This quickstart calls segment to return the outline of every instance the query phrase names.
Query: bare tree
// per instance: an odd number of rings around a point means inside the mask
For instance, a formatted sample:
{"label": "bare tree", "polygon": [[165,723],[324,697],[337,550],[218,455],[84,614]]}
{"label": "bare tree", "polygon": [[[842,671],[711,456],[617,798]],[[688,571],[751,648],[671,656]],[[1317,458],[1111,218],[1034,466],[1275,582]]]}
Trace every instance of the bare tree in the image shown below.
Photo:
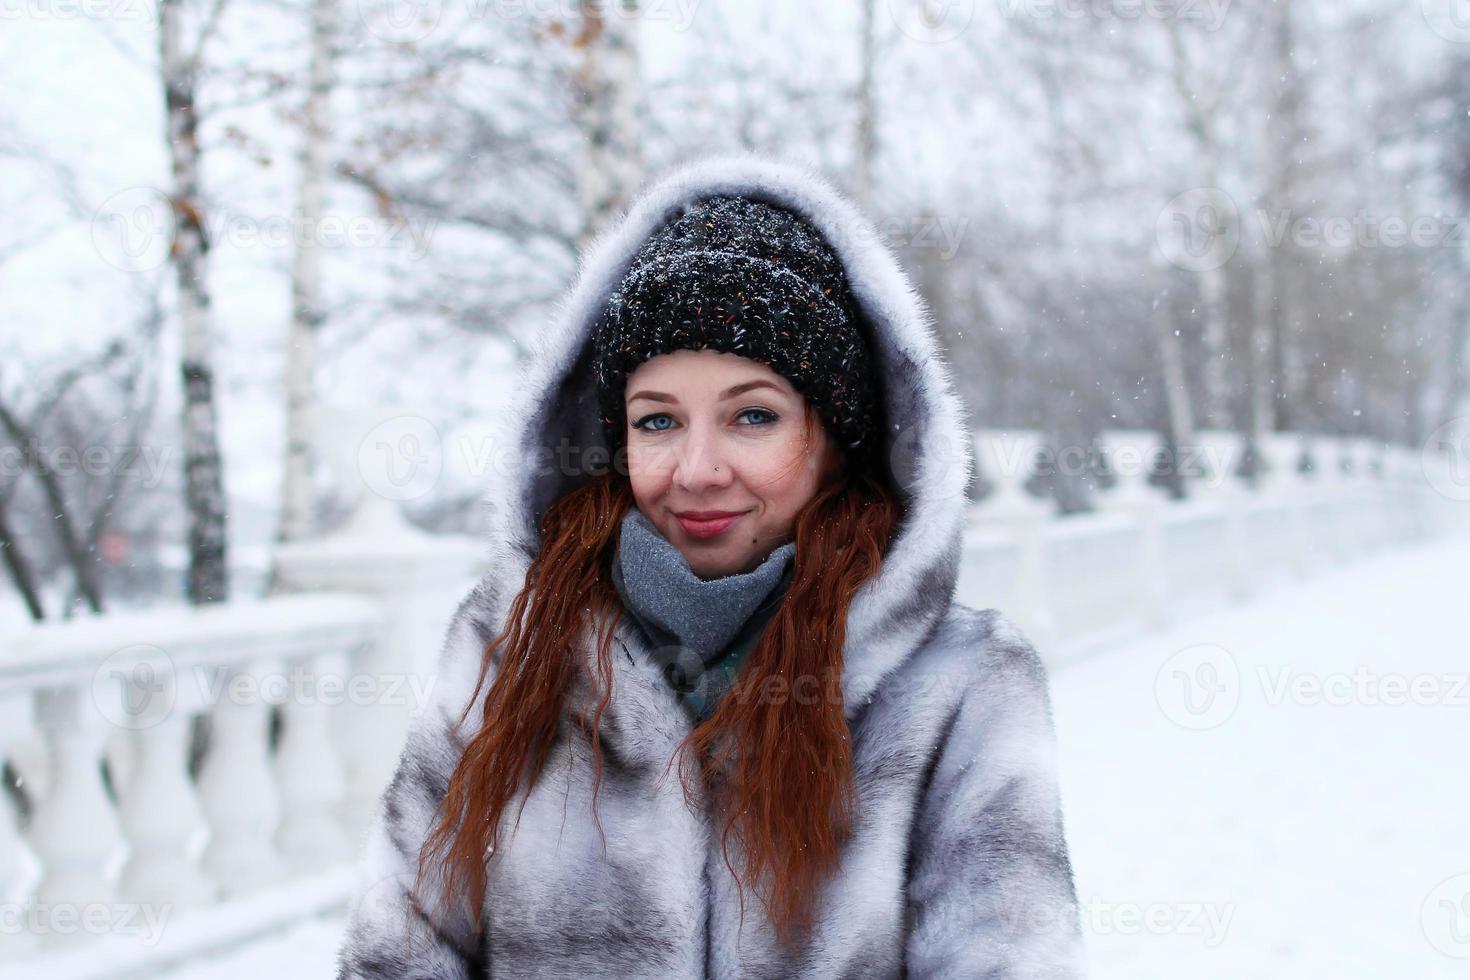
{"label": "bare tree", "polygon": [[[0,551],[7,573],[33,621],[47,618],[41,590],[51,569],[38,554],[50,540],[63,568],[69,570],[73,595],[95,613],[106,608],[104,589],[96,569],[98,544],[125,500],[130,469],[104,438],[120,419],[126,425],[121,445],[136,450],[153,422],[159,387],[154,365],[163,315],[157,280],[139,273],[127,279],[138,313],[136,320],[120,319],[121,333],[97,353],[83,355],[48,371],[27,371],[23,377],[0,370],[0,383],[12,383],[10,390],[0,389],[0,439],[13,449],[7,456],[21,465],[0,473]],[[0,137],[0,154],[42,176],[47,195],[59,204],[61,220],[29,228],[17,221],[15,231],[0,247],[0,265],[34,248],[75,221],[85,221],[96,215],[96,207],[83,191],[74,168],[21,135],[20,127],[9,125]],[[35,511],[13,512],[12,506],[30,478],[49,518],[28,527],[24,518]],[[109,466],[97,473],[87,466],[58,466],[59,450],[78,458],[93,447],[101,449]],[[89,396],[89,389],[103,389],[106,399]],[[67,602],[61,614],[70,617],[73,605]]]}
{"label": "bare tree", "polygon": [[[1284,430],[1315,421],[1308,416],[1304,374],[1297,332],[1296,282],[1293,271],[1297,258],[1289,235],[1276,246],[1264,248],[1254,306],[1256,317],[1252,351],[1259,352],[1252,361],[1257,371],[1268,369],[1254,378],[1256,414],[1252,429],[1258,434],[1269,428]],[[1298,193],[1300,148],[1303,136],[1304,80],[1296,64],[1294,50],[1295,26],[1292,0],[1280,0],[1268,11],[1265,51],[1268,67],[1263,74],[1267,104],[1263,107],[1262,202],[1271,214],[1283,215],[1292,212]],[[1269,418],[1263,409],[1268,399],[1273,408]]]}
{"label": "bare tree", "polygon": [[603,0],[579,0],[580,25],[569,41],[580,54],[573,89],[575,104],[573,120],[585,139],[585,150],[577,170],[577,196],[583,223],[577,239],[580,245],[596,234],[617,211],[626,205],[641,172],[641,146],[637,110],[640,92],[640,74],[635,22],[638,12],[638,0],[620,0],[611,17]]}
{"label": "bare tree", "polygon": [[[139,446],[153,421],[158,391],[157,379],[150,367],[157,354],[156,342],[162,320],[161,308],[155,302],[133,332],[141,341],[131,346],[117,339],[98,354],[82,358],[36,383],[36,390],[43,393],[24,407],[0,395],[0,431],[25,467],[0,484],[0,546],[7,572],[34,620],[46,619],[36,563],[26,555],[22,536],[8,513],[23,476],[34,478],[50,518],[38,526],[49,529],[65,566],[70,572],[73,593],[94,613],[104,612],[105,600],[97,566],[98,543],[112,524],[133,471],[126,463],[126,452]],[[61,454],[46,447],[67,447],[66,457],[83,459],[90,448],[100,449],[104,467],[60,465]],[[119,445],[108,445],[105,435],[119,417],[126,422],[125,434]],[[105,406],[92,403],[83,390],[89,386],[108,388]],[[68,603],[62,613],[69,617],[72,606]]]}
{"label": "bare tree", "polygon": [[1446,340],[1444,361],[1446,376],[1442,404],[1430,419],[1442,421],[1466,410],[1470,392],[1470,289],[1465,285],[1470,279],[1470,244],[1463,240],[1470,231],[1470,153],[1470,55],[1462,51],[1448,61],[1440,93],[1447,104],[1444,121],[1442,146],[1439,160],[1447,187],[1457,205],[1451,212],[1459,217],[1460,246],[1453,256],[1460,270],[1456,312]]}
{"label": "bare tree", "polygon": [[[312,496],[311,411],[314,404],[318,338],[323,321],[321,252],[309,239],[296,245],[291,276],[292,298],[287,350],[286,391],[286,452],[277,540],[283,542],[304,538],[310,527]],[[337,0],[313,0],[308,87],[304,103],[297,194],[300,218],[310,227],[315,227],[323,212],[331,130],[329,116],[336,52]]]}
{"label": "bare tree", "polygon": [[208,242],[204,225],[204,202],[201,188],[199,126],[196,97],[204,50],[220,19],[226,0],[212,0],[203,23],[189,44],[184,37],[184,0],[160,0],[160,67],[166,111],[166,141],[172,169],[171,204],[175,228],[169,258],[176,274],[179,319],[182,332],[181,372],[184,392],[182,424],[189,551],[188,598],[194,604],[226,601],[229,596],[226,525],[227,513],[216,419],[215,382],[211,353],[211,297],[208,279]]}

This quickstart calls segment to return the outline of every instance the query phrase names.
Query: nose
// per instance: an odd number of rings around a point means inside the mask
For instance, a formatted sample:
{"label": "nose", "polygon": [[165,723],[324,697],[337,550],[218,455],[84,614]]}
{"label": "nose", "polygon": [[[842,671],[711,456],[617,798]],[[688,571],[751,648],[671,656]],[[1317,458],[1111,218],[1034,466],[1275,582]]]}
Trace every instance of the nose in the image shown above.
{"label": "nose", "polygon": [[702,491],[727,485],[732,481],[732,470],[727,460],[723,459],[723,447],[718,433],[713,431],[710,424],[702,422],[690,425],[687,436],[676,450],[677,463],[674,475],[675,482],[692,496],[696,496]]}

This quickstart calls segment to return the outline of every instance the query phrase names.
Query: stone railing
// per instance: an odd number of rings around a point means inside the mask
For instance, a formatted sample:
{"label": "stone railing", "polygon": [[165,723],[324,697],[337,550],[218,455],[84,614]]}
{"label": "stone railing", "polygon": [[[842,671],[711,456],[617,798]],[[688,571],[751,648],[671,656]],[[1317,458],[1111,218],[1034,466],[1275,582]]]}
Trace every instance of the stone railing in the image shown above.
{"label": "stone railing", "polygon": [[[1241,438],[1233,433],[1203,433],[1190,457],[1180,456],[1183,472],[1202,471],[1188,478],[1186,498],[1175,501],[1149,482],[1148,466],[1161,443],[1155,432],[1109,431],[1100,442],[1117,483],[1099,494],[1096,511],[1059,517],[1050,503],[1025,493],[1042,440],[1034,432],[985,430],[976,435],[977,459],[993,489],[972,511],[958,598],[969,605],[999,607],[1013,615],[1048,659],[1059,661],[1092,644],[1141,629],[1158,628],[1193,611],[1251,595],[1278,583],[1399,543],[1408,543],[1441,531],[1470,528],[1470,485],[1459,495],[1441,457],[1355,438],[1272,434],[1259,449],[1266,470],[1251,484],[1234,475],[1244,453]],[[1315,463],[1308,473],[1297,468],[1304,455]]]}
{"label": "stone railing", "polygon": [[405,525],[388,502],[369,496],[343,533],[282,549],[279,566],[285,595],[206,607],[116,614],[36,627],[0,641],[0,753],[18,790],[0,793],[0,978],[139,978],[344,904],[350,895],[352,859],[401,749],[410,713],[427,701],[446,623],[477,574],[477,543],[422,534]]}
{"label": "stone railing", "polygon": [[[333,536],[280,549],[278,566],[285,595],[209,608],[120,614],[35,628],[0,640],[0,757],[20,788],[0,795],[0,978],[122,978],[146,976],[347,902],[351,859],[401,749],[409,714],[426,700],[449,616],[484,567],[478,542],[424,535],[405,525],[391,500],[369,493],[346,528]],[[1046,659],[1057,662],[1102,639],[1151,628],[1362,554],[1467,523],[1470,506],[1432,489],[1421,454],[1356,441],[1276,435],[1263,448],[1269,470],[1250,488],[1232,475],[1242,448],[1233,434],[1204,433],[1199,440],[1204,468],[1177,503],[1147,482],[1146,465],[1158,443],[1151,432],[1112,432],[1101,441],[1116,478],[1095,512],[1063,517],[1024,490],[1040,440],[1034,432],[978,432],[976,454],[992,492],[972,508],[958,598],[971,606],[1001,608],[1020,622]],[[1306,448],[1319,465],[1306,476],[1290,465]]]}

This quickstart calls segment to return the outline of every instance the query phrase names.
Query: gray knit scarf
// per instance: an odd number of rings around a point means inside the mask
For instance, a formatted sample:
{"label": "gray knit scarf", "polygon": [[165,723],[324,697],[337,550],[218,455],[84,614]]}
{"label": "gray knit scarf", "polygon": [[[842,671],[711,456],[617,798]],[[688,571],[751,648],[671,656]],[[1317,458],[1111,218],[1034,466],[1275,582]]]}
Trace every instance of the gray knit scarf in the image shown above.
{"label": "gray knit scarf", "polygon": [[635,506],[622,520],[617,554],[612,563],[612,579],[626,610],[646,635],[665,676],[695,718],[705,718],[729,682],[732,671],[722,662],[728,654],[744,653],[771,616],[790,583],[796,544],[792,541],[775,548],[759,566],[748,572],[704,580],[694,573],[685,558]]}

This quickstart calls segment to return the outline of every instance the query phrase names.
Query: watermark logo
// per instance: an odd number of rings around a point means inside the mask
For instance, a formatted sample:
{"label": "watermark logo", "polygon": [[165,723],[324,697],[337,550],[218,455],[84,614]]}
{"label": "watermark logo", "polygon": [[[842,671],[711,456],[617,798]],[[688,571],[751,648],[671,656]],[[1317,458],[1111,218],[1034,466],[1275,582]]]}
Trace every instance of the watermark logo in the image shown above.
{"label": "watermark logo", "polygon": [[360,442],[357,454],[358,471],[363,483],[372,492],[386,499],[398,502],[420,498],[434,489],[442,475],[444,450],[440,434],[433,424],[420,416],[402,415],[387,420],[373,427]]}
{"label": "watermark logo", "polygon": [[173,657],[156,645],[136,644],[118,649],[101,662],[92,675],[92,699],[100,716],[118,728],[136,731],[154,727],[172,716],[183,692],[183,703],[205,708],[221,705],[324,706],[404,706],[416,712],[429,703],[436,677],[404,672],[351,672],[343,665],[299,662],[282,669],[242,669],[227,665],[196,664],[180,669]]}
{"label": "watermark logo", "polygon": [[44,470],[61,477],[87,476],[92,477],[122,476],[133,478],[144,488],[153,489],[161,485],[171,466],[173,447],[143,445],[103,445],[47,444],[35,438],[23,443],[0,446],[0,474],[13,478],[30,469]]}
{"label": "watermark logo", "polygon": [[1081,903],[1081,913],[1084,927],[1090,935],[1170,935],[1198,937],[1206,948],[1215,948],[1224,942],[1238,908],[1234,902],[1221,903],[1193,901],[1171,902],[1116,902],[1090,898]]}
{"label": "watermark logo", "polygon": [[973,19],[975,11],[975,0],[888,0],[888,10],[891,18],[902,33],[915,40],[925,43],[937,44],[952,41],[964,33]]}
{"label": "watermark logo", "polygon": [[1268,248],[1278,248],[1288,242],[1299,249],[1400,248],[1464,248],[1470,238],[1470,228],[1463,217],[1440,215],[1421,215],[1410,217],[1399,215],[1376,216],[1367,209],[1360,209],[1350,215],[1299,215],[1291,208],[1257,209],[1254,213],[1262,240]]}
{"label": "watermark logo", "polygon": [[923,215],[910,217],[888,217],[874,223],[874,229],[880,239],[891,248],[904,248],[916,251],[935,251],[941,260],[948,261],[958,253],[971,221],[968,216],[949,218],[939,215]]}
{"label": "watermark logo", "polygon": [[1453,419],[1437,427],[1425,441],[1420,454],[1421,469],[1430,487],[1447,499],[1458,501],[1470,501],[1470,416]]}
{"label": "watermark logo", "polygon": [[1239,705],[1241,694],[1241,680],[1239,667],[1233,655],[1226,648],[1213,644],[1198,644],[1175,652],[1164,663],[1155,676],[1155,699],[1161,710],[1168,719],[1183,728],[1194,730],[1208,730],[1222,725],[1232,717]]}
{"label": "watermark logo", "polygon": [[470,15],[476,18],[493,17],[503,20],[530,20],[559,23],[574,22],[595,14],[604,24],[616,21],[649,21],[667,25],[667,29],[682,33],[691,26],[699,4],[696,0],[641,0],[636,4],[629,4],[622,0],[488,0],[470,0]]}
{"label": "watermark logo", "polygon": [[135,24],[146,31],[155,31],[159,23],[157,5],[151,0],[0,0],[0,21],[15,20],[81,20],[106,21]]}
{"label": "watermark logo", "polygon": [[409,673],[349,673],[337,670],[316,671],[299,664],[286,671],[241,671],[226,667],[207,668],[201,665],[194,668],[194,681],[206,704],[213,705],[228,703],[243,706],[262,704],[277,705],[320,705],[332,707],[348,704],[356,706],[405,706],[416,712],[429,702],[435,678]]}
{"label": "watermark logo", "polygon": [[1421,926],[1428,941],[1439,952],[1454,959],[1470,959],[1470,873],[1461,873],[1442,881],[1427,895],[1421,908]]}
{"label": "watermark logo", "polygon": [[1158,215],[1155,225],[1155,239],[1161,253],[1168,262],[1187,271],[1202,272],[1223,267],[1235,253],[1240,240],[1239,213],[1233,200],[1218,187],[1198,187],[1173,197]]}
{"label": "watermark logo", "polygon": [[1110,21],[1168,20],[1184,23],[1199,23],[1207,33],[1218,30],[1223,23],[1229,7],[1229,0],[1002,0],[1002,13],[1006,18],[1055,19]]}
{"label": "watermark logo", "polygon": [[1422,707],[1470,707],[1470,673],[1425,674],[1379,673],[1363,665],[1356,666],[1352,671],[1318,672],[1298,671],[1289,666],[1274,670],[1265,664],[1258,667],[1258,678],[1268,707],[1278,707],[1288,704],[1304,707],[1319,706],[1391,706],[1414,705]]}
{"label": "watermark logo", "polygon": [[386,948],[397,947],[410,948],[415,938],[412,926],[415,916],[411,904],[417,877],[412,872],[402,872],[379,880],[364,890],[354,903],[352,921],[367,923],[376,940]]}
{"label": "watermark logo", "polygon": [[210,247],[293,249],[323,248],[327,249],[384,247],[403,251],[415,262],[427,253],[437,220],[328,213],[308,217],[301,209],[258,217],[230,212],[221,208],[199,213],[154,187],[139,186],[122,190],[106,199],[93,216],[91,231],[93,247],[105,263],[128,273],[159,268],[168,258],[184,218],[192,216]]}
{"label": "watermark logo", "polygon": [[949,485],[948,479],[952,472],[966,466],[966,454],[971,451],[970,445],[962,439],[956,439],[943,432],[927,432],[911,426],[892,433],[888,453],[889,468],[905,492],[914,492],[922,484],[929,487],[952,486],[952,496],[964,495],[965,489],[962,480]]}
{"label": "watermark logo", "polygon": [[1470,43],[1470,0],[1421,0],[1421,11],[1425,21],[1431,30],[1440,37],[1455,43]]}
{"label": "watermark logo", "polygon": [[1408,215],[1378,215],[1363,207],[1350,214],[1303,214],[1290,207],[1256,208],[1244,216],[1231,197],[1218,187],[1196,187],[1172,198],[1156,216],[1155,238],[1162,257],[1178,268],[1198,272],[1221,268],[1233,257],[1245,235],[1265,249],[1278,249],[1289,245],[1297,249],[1344,253],[1350,249],[1465,248],[1470,242],[1470,222],[1463,216],[1440,214]]}
{"label": "watermark logo", "polygon": [[1177,652],[1166,661],[1155,677],[1155,694],[1158,705],[1168,719],[1183,728],[1201,730],[1219,727],[1232,717],[1247,692],[1263,709],[1360,707],[1378,710],[1405,707],[1470,709],[1470,672],[1413,673],[1383,672],[1360,663],[1349,669],[1328,671],[1301,669],[1293,665],[1258,664],[1247,680],[1232,653],[1215,644],[1199,644]]}
{"label": "watermark logo", "polygon": [[74,936],[79,934],[93,936],[134,937],[142,946],[151,947],[159,942],[173,910],[173,904],[91,902],[87,903],[30,901],[23,903],[0,903],[0,937],[21,935],[38,936]]}
{"label": "watermark logo", "polygon": [[171,714],[176,700],[175,663],[165,650],[148,644],[135,644],[117,650],[104,659],[93,673],[92,684],[93,701],[100,714],[113,725],[127,730],[143,730],[157,725]]}
{"label": "watermark logo", "polygon": [[148,271],[160,267],[167,259],[176,228],[175,215],[171,199],[163,192],[153,187],[139,186],[119,191],[106,199],[94,214],[91,226],[91,236],[94,249],[109,265],[124,271]]}
{"label": "watermark logo", "polygon": [[704,660],[696,650],[684,644],[674,643],[656,646],[650,652],[651,659],[660,669],[682,703],[694,708],[702,708],[710,698],[711,679]]}
{"label": "watermark logo", "polygon": [[427,38],[438,26],[443,15],[443,0],[357,0],[358,17],[370,34],[389,44],[409,45]]}

